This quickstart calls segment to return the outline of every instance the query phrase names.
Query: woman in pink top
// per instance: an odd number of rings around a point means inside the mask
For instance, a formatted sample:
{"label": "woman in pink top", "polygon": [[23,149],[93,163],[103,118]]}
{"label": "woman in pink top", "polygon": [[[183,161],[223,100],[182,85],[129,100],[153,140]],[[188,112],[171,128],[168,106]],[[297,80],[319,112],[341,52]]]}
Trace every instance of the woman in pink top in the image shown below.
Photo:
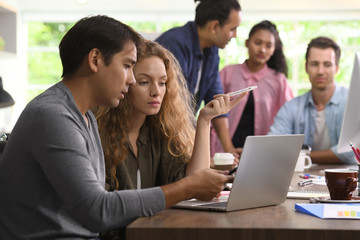
{"label": "woman in pink top", "polygon": [[[275,25],[268,21],[262,21],[254,26],[251,30],[248,38],[245,43],[248,50],[249,57],[244,63],[226,66],[220,71],[220,76],[225,93],[255,85],[258,87],[251,92],[235,107],[229,112],[229,129],[234,147],[232,152],[237,160],[240,156],[245,139],[248,135],[266,135],[269,130],[275,116],[280,107],[287,101],[294,98],[286,77],[287,73],[287,67],[285,58],[282,47],[282,43]],[[214,129],[211,130],[211,153],[213,157],[215,152],[224,152]]]}

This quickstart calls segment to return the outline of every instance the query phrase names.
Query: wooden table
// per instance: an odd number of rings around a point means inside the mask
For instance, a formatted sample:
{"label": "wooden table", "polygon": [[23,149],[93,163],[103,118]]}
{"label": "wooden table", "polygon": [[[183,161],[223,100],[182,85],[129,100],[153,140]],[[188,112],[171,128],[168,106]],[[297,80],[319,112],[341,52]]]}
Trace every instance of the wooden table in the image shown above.
{"label": "wooden table", "polygon": [[[135,221],[126,228],[126,240],[143,239],[149,240],[162,239],[176,240],[179,239],[203,239],[207,240],[234,239],[255,239],[259,240],[266,239],[284,239],[291,240],[295,239],[306,240],[310,239],[323,240],[327,240],[360,239],[360,220],[325,220],[295,211],[294,207],[295,203],[308,203],[308,200],[287,199],[284,203],[279,205],[224,213],[218,212],[197,211],[191,210],[168,209],[152,217],[140,218]],[[316,165],[305,172],[320,175],[325,175],[321,170],[327,168],[342,168],[345,166],[335,165],[328,165],[318,166]],[[295,173],[291,184],[293,188],[297,188],[297,182],[302,179]],[[326,186],[321,186],[317,185],[316,189],[322,188],[326,191]]]}

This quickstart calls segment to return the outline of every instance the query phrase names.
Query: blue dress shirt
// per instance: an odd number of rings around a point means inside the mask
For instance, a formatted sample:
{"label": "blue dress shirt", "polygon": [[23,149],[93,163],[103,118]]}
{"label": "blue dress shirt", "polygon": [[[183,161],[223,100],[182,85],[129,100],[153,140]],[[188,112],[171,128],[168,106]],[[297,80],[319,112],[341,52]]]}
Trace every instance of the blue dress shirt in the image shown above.
{"label": "blue dress shirt", "polygon": [[[284,134],[305,134],[304,144],[312,146],[316,129],[316,116],[317,112],[311,92],[310,91],[285,103],[278,112],[270,129],[269,135]],[[346,104],[348,89],[336,85],[334,93],[332,97],[325,107],[326,122],[331,144],[332,145],[331,149],[342,162],[348,164],[356,164],[353,153],[349,146],[349,152],[343,153],[337,153],[337,147],[340,135],[343,117]]]}
{"label": "blue dress shirt", "polygon": [[189,91],[194,95],[196,84],[198,80],[198,74],[202,64],[203,64],[199,90],[195,98],[196,102],[195,110],[198,110],[201,101],[204,100],[205,104],[212,100],[214,95],[223,93],[223,89],[219,77],[219,61],[218,48],[214,46],[209,48],[205,48],[202,53],[200,47],[197,29],[195,22],[191,21],[182,26],[173,28],[165,32],[155,40],[163,46],[172,52],[180,64],[188,84]]}

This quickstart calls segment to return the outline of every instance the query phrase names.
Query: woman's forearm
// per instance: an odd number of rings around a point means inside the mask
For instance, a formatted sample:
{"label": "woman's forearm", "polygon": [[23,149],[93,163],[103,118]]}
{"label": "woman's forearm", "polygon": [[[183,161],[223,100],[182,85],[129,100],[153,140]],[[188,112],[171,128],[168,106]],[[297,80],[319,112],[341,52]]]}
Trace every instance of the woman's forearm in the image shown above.
{"label": "woman's forearm", "polygon": [[199,170],[210,167],[210,120],[204,118],[200,112],[197,123],[196,130],[194,145],[193,152],[189,163],[186,170],[186,174],[189,175]]}

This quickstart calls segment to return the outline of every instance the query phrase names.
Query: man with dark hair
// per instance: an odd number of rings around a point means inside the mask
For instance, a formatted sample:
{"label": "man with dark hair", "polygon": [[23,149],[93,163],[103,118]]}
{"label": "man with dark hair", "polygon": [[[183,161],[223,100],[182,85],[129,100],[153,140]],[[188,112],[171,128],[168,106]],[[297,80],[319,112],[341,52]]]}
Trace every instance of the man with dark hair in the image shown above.
{"label": "man with dark hair", "polygon": [[[184,75],[187,80],[189,90],[194,95],[196,103],[194,107],[194,113],[198,110],[200,103],[204,100],[205,104],[212,100],[214,95],[223,93],[223,89],[220,80],[218,71],[219,69],[219,61],[218,48],[223,49],[231,39],[236,37],[237,28],[241,22],[241,7],[237,0],[194,0],[200,2],[196,8],[196,12],[195,21],[190,21],[183,26],[170,29],[155,40],[171,51],[175,56],[181,65]],[[229,132],[227,114],[211,120],[218,135],[224,150],[227,152],[232,152],[238,157],[231,140]]]}
{"label": "man with dark hair", "polygon": [[82,19],[65,35],[60,44],[60,53],[63,66],[63,79],[30,102],[22,113],[13,130],[0,161],[0,239],[95,239],[100,232],[123,227],[138,217],[153,215],[182,200],[193,198],[209,200],[216,196],[223,188],[226,182],[232,181],[233,177],[209,169],[201,170],[174,183],[160,187],[138,190],[117,191],[109,192],[105,191],[105,163],[96,120],[90,109],[99,105],[116,107],[127,92],[130,85],[135,83],[133,67],[137,59],[137,46],[141,46],[143,39],[129,27],[114,19],[104,16],[95,16]]}
{"label": "man with dark hair", "polygon": [[318,37],[310,41],[307,48],[306,55],[306,63],[305,68],[312,86],[310,91],[302,95],[295,98],[284,104],[277,114],[271,127],[269,134],[305,134],[304,144],[309,145],[312,149],[310,156],[314,163],[341,163],[352,164],[356,162],[351,151],[344,153],[338,153],[337,149],[347,97],[348,89],[337,85],[335,82],[335,75],[339,69],[339,62],[341,51],[337,43],[326,37]]}

